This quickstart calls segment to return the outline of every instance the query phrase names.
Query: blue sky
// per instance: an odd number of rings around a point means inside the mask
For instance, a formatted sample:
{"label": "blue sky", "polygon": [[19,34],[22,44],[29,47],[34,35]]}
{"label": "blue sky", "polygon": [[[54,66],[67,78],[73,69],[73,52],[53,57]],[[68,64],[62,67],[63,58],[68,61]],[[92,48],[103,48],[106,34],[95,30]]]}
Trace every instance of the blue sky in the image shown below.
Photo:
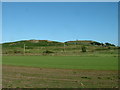
{"label": "blue sky", "polygon": [[3,26],[3,42],[8,42],[22,40],[36,39],[43,40],[51,40],[65,42],[63,41],[76,40],[93,40],[101,42],[109,42],[117,45],[118,43],[118,3],[116,2],[66,2],[46,2],[15,2],[9,2],[5,3],[5,1],[2,5],[3,13],[2,11],[3,18],[2,22]]}

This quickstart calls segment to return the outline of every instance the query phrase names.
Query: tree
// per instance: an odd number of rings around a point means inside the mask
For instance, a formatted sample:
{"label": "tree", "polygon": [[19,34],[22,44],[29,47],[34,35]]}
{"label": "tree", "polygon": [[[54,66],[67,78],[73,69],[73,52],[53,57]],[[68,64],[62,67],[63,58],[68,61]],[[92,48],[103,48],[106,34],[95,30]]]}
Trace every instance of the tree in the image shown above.
{"label": "tree", "polygon": [[96,42],[92,42],[91,45],[102,45],[102,43]]}
{"label": "tree", "polygon": [[105,43],[106,46],[116,46],[113,44],[109,43]]}
{"label": "tree", "polygon": [[86,52],[86,47],[84,46],[81,47],[82,51],[82,52]]}

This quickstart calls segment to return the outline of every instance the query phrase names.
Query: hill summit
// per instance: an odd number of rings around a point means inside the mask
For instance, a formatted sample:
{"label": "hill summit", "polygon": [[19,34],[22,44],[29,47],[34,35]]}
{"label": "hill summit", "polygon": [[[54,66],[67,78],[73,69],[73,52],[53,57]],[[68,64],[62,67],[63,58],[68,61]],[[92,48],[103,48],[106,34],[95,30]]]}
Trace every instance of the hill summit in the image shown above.
{"label": "hill summit", "polygon": [[28,45],[29,46],[63,46],[63,44],[68,45],[76,45],[74,44],[79,45],[92,45],[105,46],[116,46],[114,44],[108,43],[102,43],[90,40],[80,40],[72,41],[60,42],[56,41],[44,40],[20,40],[22,41],[10,42],[1,44],[4,46],[18,46],[18,47],[24,44]]}

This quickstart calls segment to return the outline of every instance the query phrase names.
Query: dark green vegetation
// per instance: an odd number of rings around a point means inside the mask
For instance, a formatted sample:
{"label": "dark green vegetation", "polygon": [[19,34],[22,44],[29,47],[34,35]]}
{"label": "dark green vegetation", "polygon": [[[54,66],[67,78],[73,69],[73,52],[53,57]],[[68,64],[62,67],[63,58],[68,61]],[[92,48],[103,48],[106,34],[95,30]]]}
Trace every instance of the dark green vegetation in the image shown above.
{"label": "dark green vegetation", "polygon": [[82,52],[93,53],[104,51],[106,52],[106,51],[112,54],[114,53],[114,49],[115,50],[119,47],[117,47],[114,45],[109,43],[105,43],[105,44],[93,41],[73,41],[63,42],[65,43],[60,42],[44,40],[23,40],[25,41],[20,41],[7,43],[3,43],[2,46],[3,51],[3,55],[24,55],[22,54],[29,55],[52,55],[57,56],[55,55],[62,56],[60,55],[69,56],[74,55],[74,56],[78,55],[77,56],[82,54]]}
{"label": "dark green vegetation", "polygon": [[25,40],[23,41],[22,41],[7,43],[2,44],[3,54],[3,83],[3,88],[117,88],[118,86],[118,81],[120,77],[118,77],[118,47],[112,44],[108,43],[101,43],[93,41],[69,41],[64,43],[52,41],[44,40]]}
{"label": "dark green vegetation", "polygon": [[88,69],[92,70],[90,69],[97,70],[117,70],[118,68],[118,58],[116,57],[89,57],[73,56],[3,56],[3,64],[8,65],[24,66],[38,67],[43,68],[56,68],[71,69]]}

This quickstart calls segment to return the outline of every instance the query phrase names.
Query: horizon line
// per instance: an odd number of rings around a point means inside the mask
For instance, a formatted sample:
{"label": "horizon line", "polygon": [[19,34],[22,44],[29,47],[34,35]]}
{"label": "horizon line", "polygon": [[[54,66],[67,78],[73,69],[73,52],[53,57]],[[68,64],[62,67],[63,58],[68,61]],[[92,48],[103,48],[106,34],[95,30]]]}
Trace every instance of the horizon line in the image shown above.
{"label": "horizon line", "polygon": [[[92,41],[102,43],[109,43],[114,44],[110,42],[105,41],[107,42],[103,42],[95,40],[89,40],[83,39],[79,40],[81,39],[71,40],[66,40],[62,41],[58,40],[52,40],[40,39],[23,39],[21,40],[9,41],[0,42],[0,44],[7,43],[15,42],[22,41],[37,40],[41,40],[42,42],[42,40],[51,41],[62,42],[63,43],[69,41]],[[117,46],[119,45],[113,44]]]}

